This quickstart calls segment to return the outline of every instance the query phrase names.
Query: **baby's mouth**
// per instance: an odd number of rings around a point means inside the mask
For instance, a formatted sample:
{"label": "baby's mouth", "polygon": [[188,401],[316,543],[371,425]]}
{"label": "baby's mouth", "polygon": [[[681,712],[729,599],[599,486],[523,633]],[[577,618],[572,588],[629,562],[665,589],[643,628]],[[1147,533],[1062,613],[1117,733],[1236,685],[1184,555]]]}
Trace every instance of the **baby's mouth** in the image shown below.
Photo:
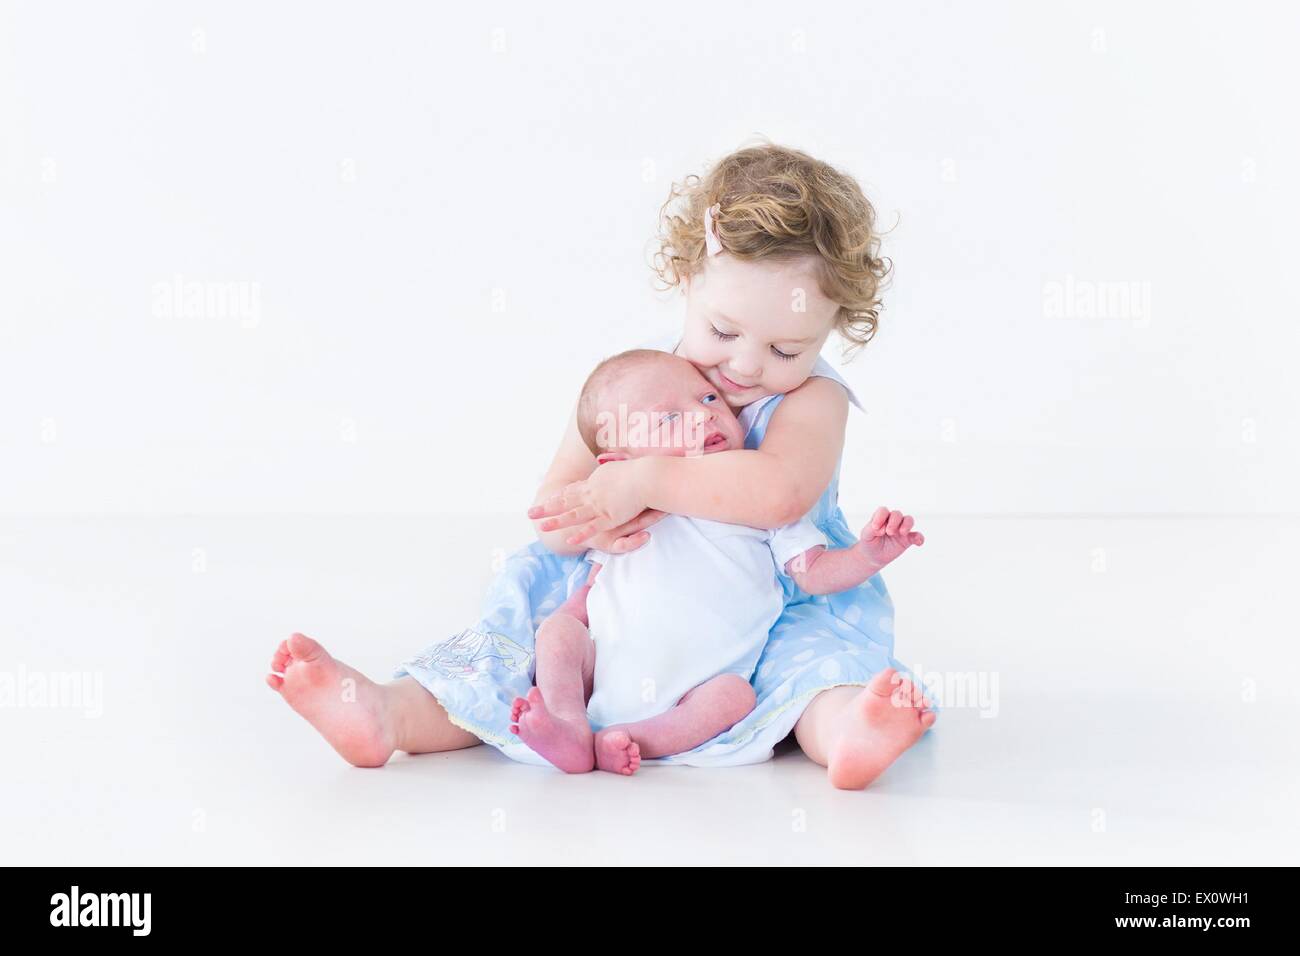
{"label": "baby's mouth", "polygon": [[721,432],[713,432],[705,441],[703,447],[703,452],[707,453],[726,449],[729,443],[727,437]]}

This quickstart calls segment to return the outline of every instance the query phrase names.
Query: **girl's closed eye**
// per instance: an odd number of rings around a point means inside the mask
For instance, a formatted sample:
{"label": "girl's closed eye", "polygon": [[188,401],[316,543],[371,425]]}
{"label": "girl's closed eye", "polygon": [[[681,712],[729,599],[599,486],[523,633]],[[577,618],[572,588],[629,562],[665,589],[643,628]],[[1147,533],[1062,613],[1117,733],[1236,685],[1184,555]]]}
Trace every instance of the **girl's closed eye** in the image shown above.
{"label": "girl's closed eye", "polygon": [[[711,325],[711,334],[717,339],[724,342],[731,341],[739,337],[737,333],[725,333],[718,329],[715,325]],[[799,357],[800,353],[787,353],[782,351],[775,346],[770,346],[771,352],[779,359],[783,361],[792,361]]]}

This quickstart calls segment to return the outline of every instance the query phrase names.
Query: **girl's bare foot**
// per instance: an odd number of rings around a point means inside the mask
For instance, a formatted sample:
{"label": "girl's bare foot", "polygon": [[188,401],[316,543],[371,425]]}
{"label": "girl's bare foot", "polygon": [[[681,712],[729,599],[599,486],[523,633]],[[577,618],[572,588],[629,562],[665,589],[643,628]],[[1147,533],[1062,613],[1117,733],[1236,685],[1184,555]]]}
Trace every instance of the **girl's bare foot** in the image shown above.
{"label": "girl's bare foot", "polygon": [[606,729],[597,733],[595,739],[595,752],[596,766],[601,770],[631,776],[640,767],[640,750],[638,745],[625,731],[617,729]]}
{"label": "girl's bare foot", "polygon": [[896,758],[913,745],[935,721],[937,715],[929,709],[929,702],[914,684],[891,667],[873,677],[866,687],[844,706],[832,731],[832,738],[826,754],[829,780],[833,786],[842,789],[863,789],[878,777]]}
{"label": "girl's bare foot", "polygon": [[301,634],[296,633],[280,644],[273,658],[267,684],[275,690],[327,740],[343,758],[357,767],[379,767],[386,763],[395,749],[394,735],[383,689],[357,671],[331,657],[319,643]]}
{"label": "girl's bare foot", "polygon": [[511,729],[528,747],[558,768],[568,773],[586,773],[594,769],[593,734],[584,714],[581,718],[565,719],[548,710],[538,687],[529,690],[526,698],[516,697],[512,704]]}

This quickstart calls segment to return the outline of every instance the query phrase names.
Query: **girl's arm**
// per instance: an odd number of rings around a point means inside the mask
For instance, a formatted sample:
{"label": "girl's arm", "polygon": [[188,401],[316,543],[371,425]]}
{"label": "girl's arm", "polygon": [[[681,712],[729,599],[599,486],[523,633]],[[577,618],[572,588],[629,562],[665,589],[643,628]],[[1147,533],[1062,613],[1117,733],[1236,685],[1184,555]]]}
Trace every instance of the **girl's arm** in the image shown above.
{"label": "girl's arm", "polygon": [[[596,468],[596,461],[579,434],[575,408],[569,419],[562,441],[534,499],[534,505],[561,491],[568,484],[588,478]],[[562,555],[575,555],[586,549],[587,545],[570,545],[564,540],[570,535],[562,531],[540,531],[541,522],[534,522],[540,542],[554,553]]]}
{"label": "girl's arm", "polygon": [[791,523],[810,511],[831,480],[842,451],[848,408],[847,392],[836,381],[816,376],[786,395],[774,413],[760,449],[729,451],[697,457],[648,457],[607,463],[576,485],[560,490],[542,507],[531,510],[530,517],[545,518],[537,527],[544,532],[560,531],[567,544],[578,544],[607,527],[615,526],[646,509],[762,528],[774,528]]}
{"label": "girl's arm", "polygon": [[849,403],[845,389],[831,379],[816,376],[786,395],[773,414],[760,448],[686,459],[662,457],[639,459],[644,471],[645,507],[758,528],[776,528],[796,521],[811,510],[829,484],[842,454]]}
{"label": "girl's arm", "polygon": [[[663,516],[661,512],[643,511],[622,525],[592,536],[580,543],[568,543],[571,532],[567,530],[543,530],[541,521],[534,522],[540,542],[553,553],[564,556],[578,555],[593,546],[613,554],[637,549],[649,539],[644,529],[652,525]],[[578,431],[575,406],[562,441],[534,499],[535,504],[550,498],[571,483],[585,480],[596,470],[597,463]]]}

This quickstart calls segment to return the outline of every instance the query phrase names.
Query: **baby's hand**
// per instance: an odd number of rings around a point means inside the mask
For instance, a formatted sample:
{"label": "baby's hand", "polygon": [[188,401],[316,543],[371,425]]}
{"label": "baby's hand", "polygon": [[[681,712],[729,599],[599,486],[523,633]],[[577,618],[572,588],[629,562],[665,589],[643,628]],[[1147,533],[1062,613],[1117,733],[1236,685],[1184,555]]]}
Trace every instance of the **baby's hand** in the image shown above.
{"label": "baby's hand", "polygon": [[912,545],[921,546],[925,540],[922,534],[913,530],[914,519],[897,511],[891,511],[883,506],[878,508],[864,529],[856,546],[878,570],[893,561]]}

